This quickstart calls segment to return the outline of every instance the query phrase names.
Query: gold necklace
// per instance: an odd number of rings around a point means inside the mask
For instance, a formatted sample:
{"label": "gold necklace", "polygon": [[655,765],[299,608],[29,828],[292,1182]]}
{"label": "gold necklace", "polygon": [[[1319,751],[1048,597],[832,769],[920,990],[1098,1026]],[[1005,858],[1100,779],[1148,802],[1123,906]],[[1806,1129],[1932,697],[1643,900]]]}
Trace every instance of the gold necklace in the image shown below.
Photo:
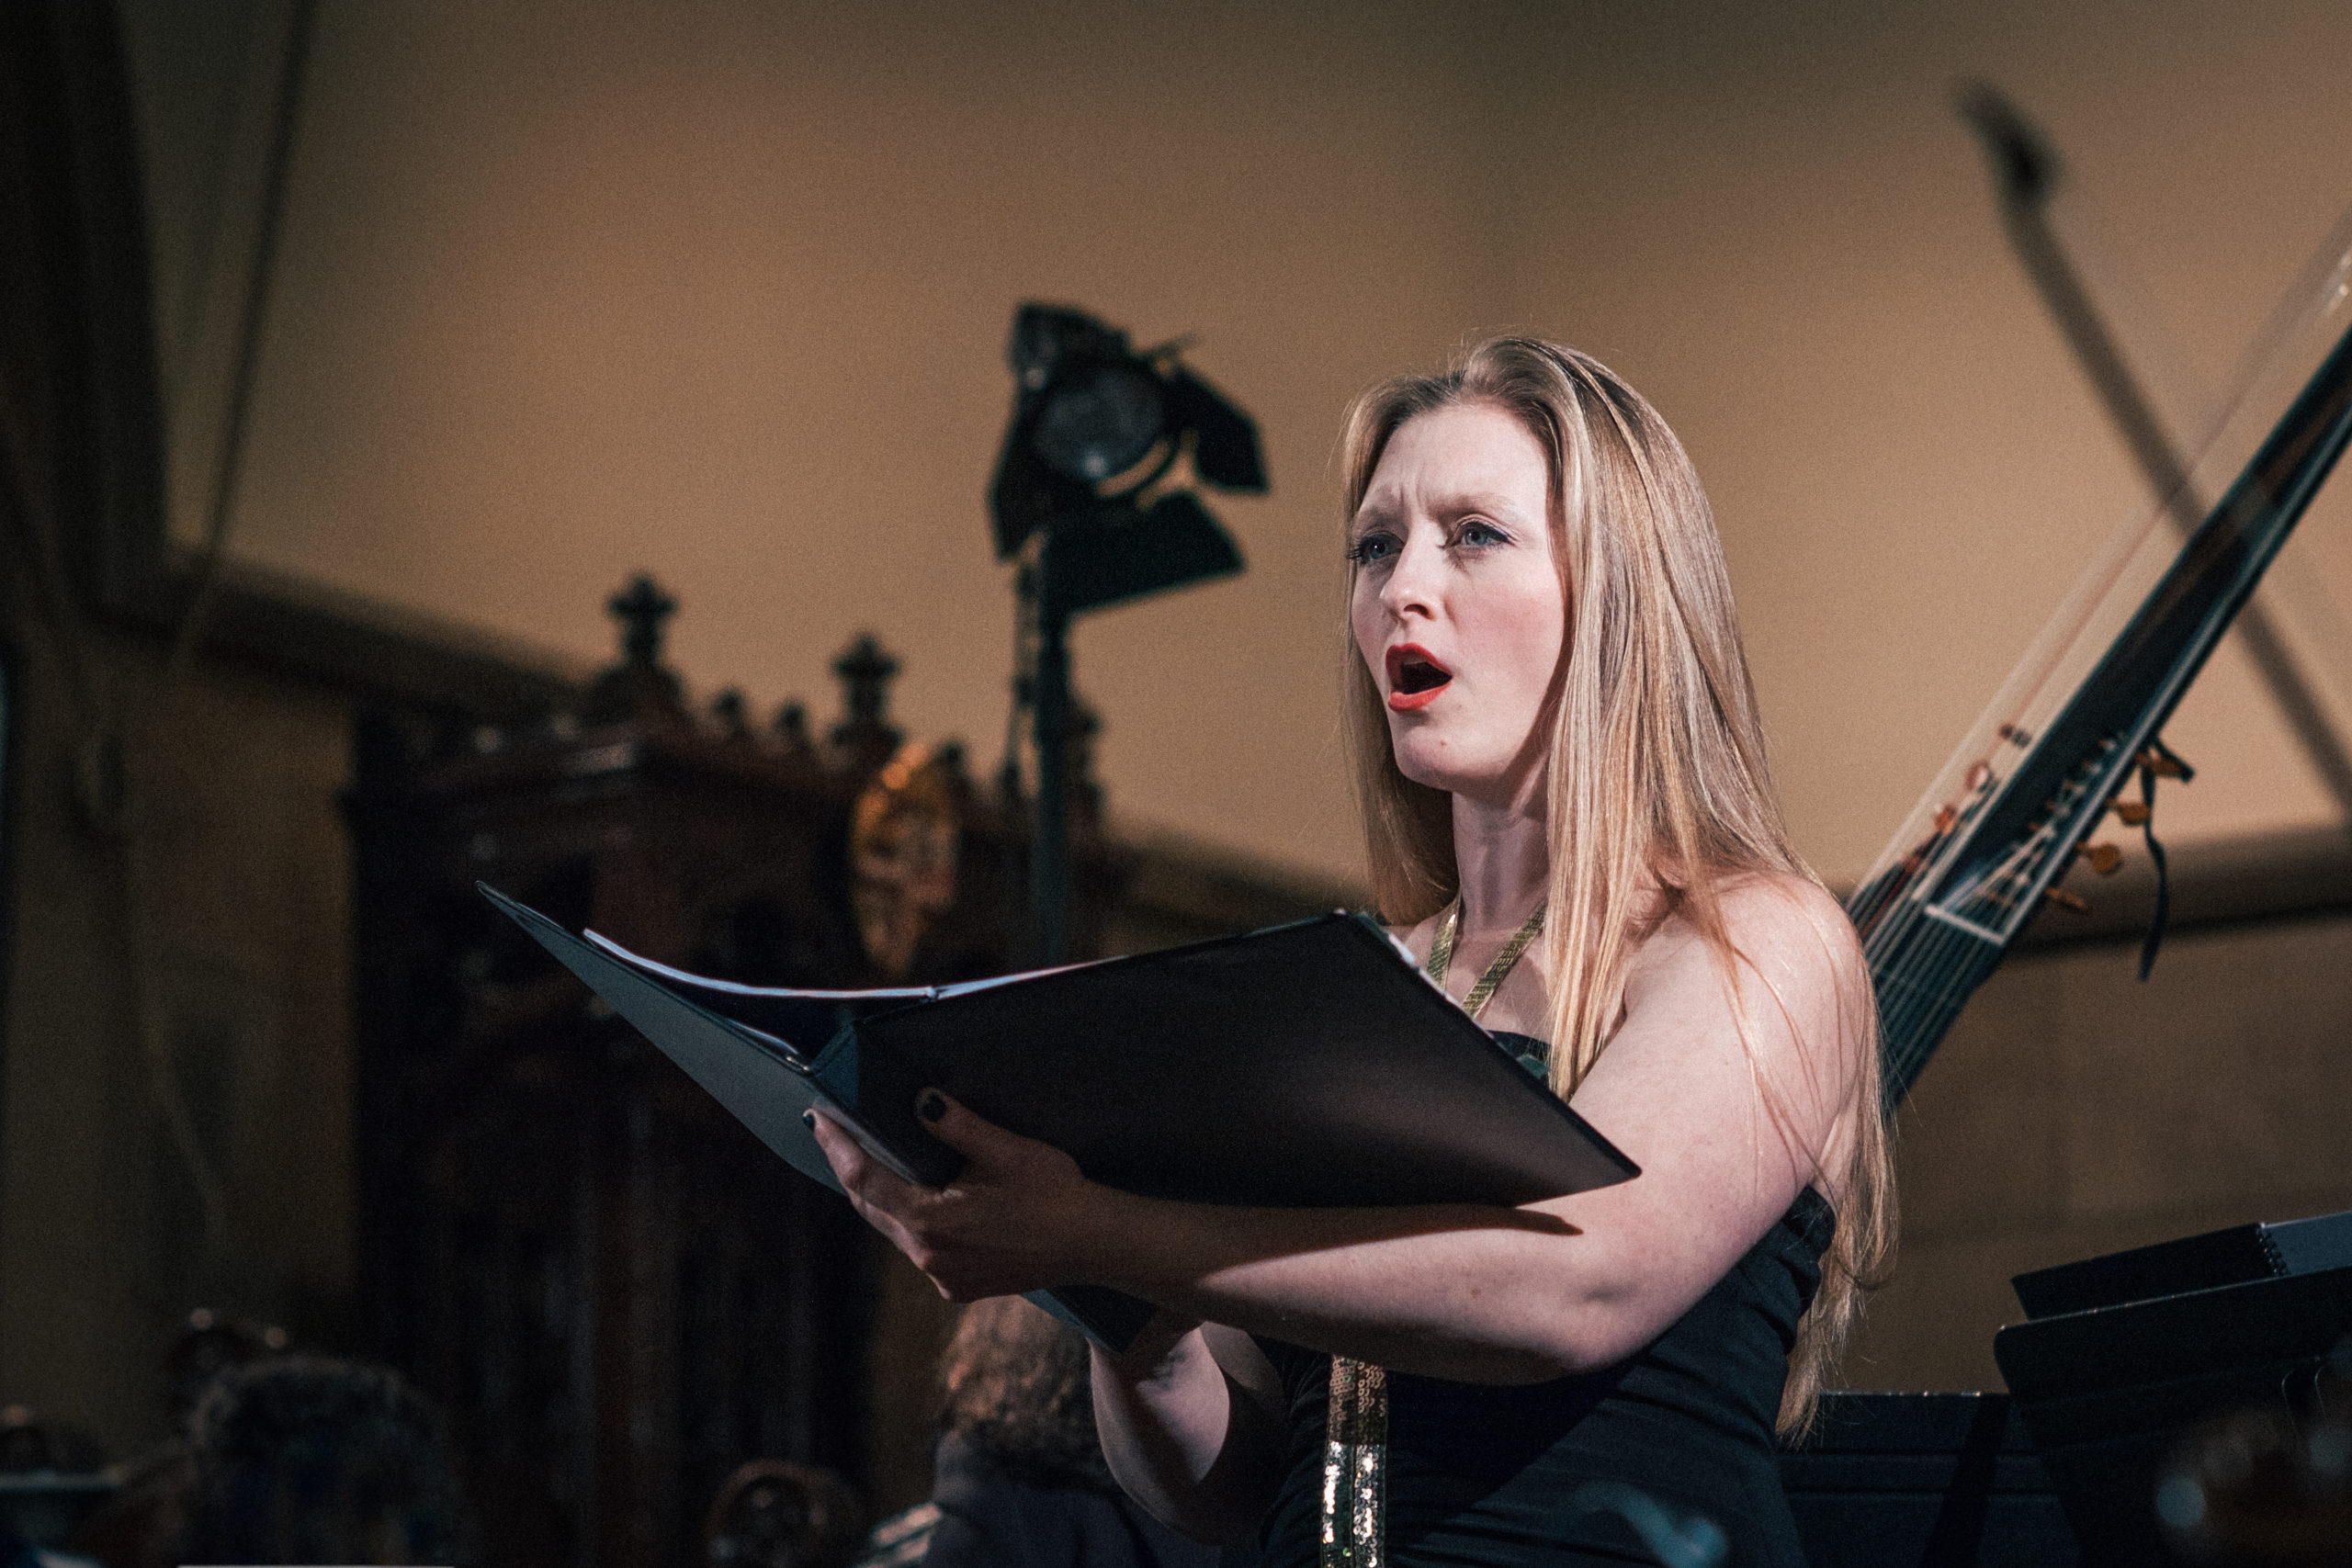
{"label": "gold necklace", "polygon": [[[1506,943],[1463,999],[1463,1008],[1474,1020],[1477,1018],[1538,934],[1542,931],[1545,918],[1545,907],[1541,904]],[[1434,939],[1427,970],[1430,979],[1442,987],[1450,968],[1463,913],[1463,901],[1458,895],[1446,910]]]}
{"label": "gold necklace", "polygon": [[[1388,1404],[1385,1369],[1335,1354],[1329,1379],[1321,1516],[1320,1568],[1384,1568],[1385,1453]],[[1481,975],[1461,1005],[1475,1021],[1543,929],[1545,909],[1541,904]],[[1464,905],[1458,894],[1441,919],[1426,970],[1431,981],[1442,987],[1458,938]]]}

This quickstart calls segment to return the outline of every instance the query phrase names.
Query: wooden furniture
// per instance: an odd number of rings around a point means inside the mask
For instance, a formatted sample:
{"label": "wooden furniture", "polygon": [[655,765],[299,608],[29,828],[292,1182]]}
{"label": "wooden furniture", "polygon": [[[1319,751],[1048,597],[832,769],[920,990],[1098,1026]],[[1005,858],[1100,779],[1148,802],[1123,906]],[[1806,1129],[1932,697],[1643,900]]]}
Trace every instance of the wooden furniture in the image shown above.
{"label": "wooden furniture", "polygon": [[[817,744],[797,706],[755,735],[739,697],[697,718],[660,661],[661,626],[674,606],[644,579],[613,602],[627,654],[577,705],[524,728],[428,737],[389,717],[365,725],[349,813],[355,838],[364,1310],[374,1351],[413,1376],[451,1411],[484,1518],[483,1559],[518,1567],[698,1563],[697,1524],[727,1475],[752,1458],[824,1465],[863,1483],[877,1242],[839,1199],[793,1172],[473,893],[476,877],[653,957],[743,981],[844,987],[1000,973],[1020,958],[1025,866],[1006,811],[971,789],[955,750],[906,748],[884,714],[893,661],[867,638],[841,659],[847,716]],[[1120,871],[1097,841],[1081,840],[1080,941],[1098,938]],[[891,939],[888,967],[869,953],[860,919]],[[918,839],[926,857],[904,876],[894,856]]]}

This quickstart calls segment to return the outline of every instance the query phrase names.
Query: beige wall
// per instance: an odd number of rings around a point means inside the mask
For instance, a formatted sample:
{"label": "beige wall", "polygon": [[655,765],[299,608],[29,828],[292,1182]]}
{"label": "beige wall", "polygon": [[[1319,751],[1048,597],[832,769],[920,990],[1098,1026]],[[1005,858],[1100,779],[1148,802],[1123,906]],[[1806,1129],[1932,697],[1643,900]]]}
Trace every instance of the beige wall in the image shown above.
{"label": "beige wall", "polygon": [[[1539,61],[1579,69],[1570,91],[1539,70],[1516,176],[1512,318],[1591,344],[1658,401],[1691,448],[1714,500],[1800,842],[1833,879],[1860,872],[2112,525],[2141,504],[2137,481],[1999,234],[1981,156],[1949,106],[1962,78],[1995,79],[2046,125],[2160,314],[2174,324],[2203,381],[2219,384],[2282,288],[2352,196],[2352,110],[2333,82],[2352,45],[2333,10],[2165,6],[1635,7],[1607,27],[1556,13]],[[2194,837],[2322,818],[2328,809],[2233,646],[2216,660],[2171,729],[2176,742],[2208,770],[2165,809],[2176,833]],[[2316,508],[2287,569],[2307,586],[2352,593],[2352,535],[2340,492]],[[2352,696],[2341,648],[2327,671]]]}
{"label": "beige wall", "polygon": [[1846,1371],[1852,1387],[1934,1388],[2001,1387],[1991,1348],[1996,1329],[2022,1317],[2008,1281],[2016,1273],[2219,1227],[2352,1210],[2352,1054],[2344,1049],[2352,1001],[2352,921],[2339,917],[2176,935],[2145,986],[2135,980],[2137,941],[2014,956],[1975,997],[1903,1115],[1898,1149],[1905,1236],[1897,1278],[1872,1304]]}
{"label": "beige wall", "polygon": [[[1957,78],[1990,74],[2049,124],[2206,379],[2215,380],[2352,190],[2342,18],[2324,5],[1974,6],[1230,5],[506,5],[413,4],[323,7],[236,539],[251,558],[593,660],[609,646],[599,602],[631,569],[651,568],[684,600],[674,648],[692,681],[831,703],[822,661],[858,626],[876,627],[907,659],[899,701],[917,733],[964,733],[989,761],[1001,730],[1010,592],[987,549],[980,496],[1010,393],[1001,349],[1012,304],[1031,296],[1083,303],[1149,339],[1198,332],[1197,363],[1263,420],[1274,493],[1220,504],[1252,559],[1246,578],[1101,616],[1079,636],[1080,682],[1110,721],[1102,761],[1115,814],[1330,875],[1357,864],[1334,725],[1331,438],[1353,390],[1498,326],[1525,326],[1590,346],[1647,389],[1684,434],[1713,491],[1801,841],[1833,878],[1858,874],[2134,491],[2134,481],[1999,238],[1978,155],[1948,106]],[[281,0],[204,10],[131,0],[133,45],[147,89],[184,533],[198,513]],[[2325,805],[2233,651],[2217,662],[2174,729],[2206,774],[2171,810],[2178,831],[2207,835],[2319,819]],[[2352,604],[2352,536],[2315,516],[2303,568]]]}
{"label": "beige wall", "polygon": [[[1110,721],[1102,763],[1117,816],[1328,877],[1355,869],[1334,720],[1330,439],[1349,394],[1490,328],[1522,325],[1589,346],[1646,389],[1687,438],[1713,491],[1800,839],[1832,876],[1858,874],[2135,490],[2132,475],[1998,236],[1977,154],[1947,107],[1956,77],[1990,74],[2047,121],[2204,379],[2214,381],[2352,191],[2351,42],[2334,6],[1368,6],[542,5],[417,0],[323,17],[236,542],[250,559],[598,663],[610,644],[600,600],[630,570],[653,569],[684,601],[673,653],[694,682],[831,704],[823,661],[859,626],[876,627],[907,660],[899,706],[917,735],[966,734],[987,766],[1002,723],[1009,588],[987,552],[980,497],[1009,396],[1001,341],[1012,304],[1033,295],[1088,305],[1149,339],[1198,331],[1195,362],[1262,419],[1275,492],[1219,505],[1252,558],[1244,579],[1102,616],[1080,634],[1080,681]],[[1987,989],[1924,1085],[1905,1131],[1907,1266],[1863,1338],[1857,1383],[1983,1384],[2015,1269],[2213,1224],[2352,1204],[2342,1130],[2340,922],[2183,939],[2143,990],[2118,949],[2019,957]],[[102,934],[77,867],[27,868],[6,1104],[9,1388],[105,1386],[107,1413],[145,1398],[119,1353],[141,1309],[99,1297],[74,1248],[151,1224],[136,1066],[42,1032],[85,971],[53,951]],[[266,80],[277,8],[131,3],[148,94],[166,367],[179,434],[179,527],[198,515]],[[332,1092],[337,942],[264,962],[192,901],[175,929],[187,976],[277,975],[237,1036],[254,1072],[245,1208],[308,1238],[264,1294],[343,1280],[340,1186],[289,1187],[284,1171],[345,1168],[334,1123],[277,1115],[271,1095]],[[2224,652],[2171,730],[2201,777],[2165,805],[2176,835],[2210,837],[2322,819],[2325,806],[2234,651]],[[341,719],[298,705],[201,795],[264,844],[280,809],[322,866]],[[2291,568],[2352,604],[2352,546],[2340,493],[2315,512]],[[265,878],[244,908],[294,933],[311,905]],[[209,229],[214,129],[236,152]]]}

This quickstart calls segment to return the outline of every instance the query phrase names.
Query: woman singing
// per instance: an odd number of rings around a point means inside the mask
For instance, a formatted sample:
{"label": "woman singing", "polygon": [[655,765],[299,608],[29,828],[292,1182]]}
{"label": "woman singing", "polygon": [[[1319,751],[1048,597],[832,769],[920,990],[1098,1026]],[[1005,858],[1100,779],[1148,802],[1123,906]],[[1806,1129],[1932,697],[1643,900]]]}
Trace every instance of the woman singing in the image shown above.
{"label": "woman singing", "polygon": [[970,1163],[942,1190],[902,1183],[828,1123],[819,1135],[857,1208],[956,1300],[1072,1283],[1110,1285],[1159,1305],[1153,1329],[1124,1357],[1094,1357],[1094,1397],[1108,1459],[1120,1480],[1151,1512],[1203,1540],[1234,1540],[1259,1527],[1267,1561],[1286,1566],[1646,1561],[1623,1520],[1590,1508],[1589,1481],[1625,1483],[1668,1508],[1715,1521],[1740,1563],[1802,1563],[1773,1455],[1774,1434],[1803,1426],[1857,1307],[1889,1256],[1894,1214],[1869,983],[1851,927],[1788,845],[1709,507],[1682,447],[1645,400],[1588,356],[1528,338],[1484,344],[1453,373],[1377,387],[1351,413],[1345,446],[1357,770],[1378,904],[1440,984],[1644,1169],[1632,1182],[1519,1208],[1243,1209],[1151,1201],[1089,1183],[1069,1158],[927,1094],[920,1110]]}

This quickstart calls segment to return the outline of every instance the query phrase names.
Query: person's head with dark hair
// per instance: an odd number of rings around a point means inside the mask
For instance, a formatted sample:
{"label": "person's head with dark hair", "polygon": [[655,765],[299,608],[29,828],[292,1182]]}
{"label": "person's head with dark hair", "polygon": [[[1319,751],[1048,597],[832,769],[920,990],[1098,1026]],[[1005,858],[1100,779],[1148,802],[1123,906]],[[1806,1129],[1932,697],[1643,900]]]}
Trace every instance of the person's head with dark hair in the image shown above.
{"label": "person's head with dark hair", "polygon": [[1077,1335],[1022,1297],[1010,1296],[982,1300],[967,1308],[941,1363],[942,1429],[980,1449],[1017,1479],[1046,1485],[1080,1484],[1106,1488],[1114,1484],[1102,1453],[1092,1409],[1087,1346]]}
{"label": "person's head with dark hair", "polygon": [[705,1526],[705,1556],[709,1568],[844,1568],[857,1554],[865,1535],[865,1510],[848,1483],[831,1470],[775,1460],[755,1460],[738,1467],[713,1500]]}
{"label": "person's head with dark hair", "polygon": [[1094,1418],[1089,1350],[1078,1334],[1019,1296],[979,1300],[967,1308],[940,1363],[942,1407],[931,1500],[879,1526],[862,1568],[997,1568],[1014,1562],[1031,1568],[1216,1568],[1217,1550],[1187,1540],[1129,1498],[1113,1477],[1102,1454]]}
{"label": "person's head with dark hair", "polygon": [[185,1564],[446,1564],[459,1561],[465,1542],[463,1497],[441,1417],[427,1401],[389,1369],[322,1358],[291,1357],[254,1362],[220,1374],[197,1406],[187,1432],[191,1481],[186,1524],[173,1560]]}
{"label": "person's head with dark hair", "polygon": [[165,1371],[174,1425],[184,1427],[213,1382],[231,1369],[285,1353],[289,1347],[285,1330],[198,1307],[192,1311],[166,1355]]}

